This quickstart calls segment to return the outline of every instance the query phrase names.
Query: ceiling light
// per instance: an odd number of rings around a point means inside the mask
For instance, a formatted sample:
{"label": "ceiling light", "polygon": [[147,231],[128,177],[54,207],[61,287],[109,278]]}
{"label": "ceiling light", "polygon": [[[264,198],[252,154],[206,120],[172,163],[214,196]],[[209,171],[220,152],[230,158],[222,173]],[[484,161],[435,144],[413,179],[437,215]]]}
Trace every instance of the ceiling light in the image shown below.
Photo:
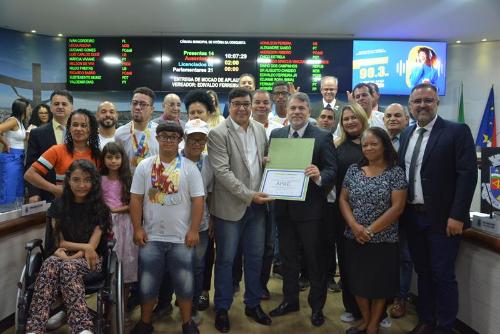
{"label": "ceiling light", "polygon": [[62,33],[58,33],[57,36],[59,37],[63,37],[63,34]]}
{"label": "ceiling light", "polygon": [[456,43],[459,44],[462,42],[459,40],[457,40]]}
{"label": "ceiling light", "polygon": [[483,42],[486,42],[487,40],[488,39],[484,38],[480,40]]}
{"label": "ceiling light", "polygon": [[31,30],[31,33],[35,34],[36,32],[36,30]]}
{"label": "ceiling light", "polygon": [[113,65],[117,65],[121,64],[121,62],[120,58],[112,56],[105,56],[107,57],[103,57],[103,61],[108,64]]}

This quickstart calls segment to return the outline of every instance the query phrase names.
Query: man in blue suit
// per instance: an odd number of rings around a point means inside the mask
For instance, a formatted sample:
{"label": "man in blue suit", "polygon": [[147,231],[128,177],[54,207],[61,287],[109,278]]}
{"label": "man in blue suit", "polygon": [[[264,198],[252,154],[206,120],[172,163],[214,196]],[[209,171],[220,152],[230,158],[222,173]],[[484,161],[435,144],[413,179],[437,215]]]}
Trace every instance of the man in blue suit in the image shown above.
{"label": "man in blue suit", "polygon": [[437,115],[439,100],[436,88],[428,83],[413,87],[409,100],[409,108],[417,123],[405,129],[401,137],[399,156],[400,165],[405,169],[408,181],[408,204],[401,220],[407,229],[410,252],[418,278],[418,300],[417,311],[420,323],[409,333],[415,334],[434,333],[453,333],[453,327],[458,310],[458,289],[455,277],[455,263],[461,238],[462,231],[470,226],[469,211],[477,180],[476,156],[473,137],[468,126],[445,120]]}

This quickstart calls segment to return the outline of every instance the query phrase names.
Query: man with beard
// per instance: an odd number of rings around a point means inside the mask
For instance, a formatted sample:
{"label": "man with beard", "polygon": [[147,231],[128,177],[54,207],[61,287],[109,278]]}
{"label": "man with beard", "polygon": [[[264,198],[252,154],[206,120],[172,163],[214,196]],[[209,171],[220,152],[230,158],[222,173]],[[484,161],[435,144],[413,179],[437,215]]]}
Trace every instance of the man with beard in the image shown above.
{"label": "man with beard", "polygon": [[139,162],[148,157],[158,154],[159,147],[155,135],[156,128],[158,124],[149,120],[154,110],[154,104],[155,94],[149,87],[139,87],[134,90],[132,100],[130,105],[131,107],[132,121],[118,128],[115,134],[115,142],[121,145],[129,158],[132,174]]}
{"label": "man with beard", "polygon": [[110,142],[114,142],[114,136],[116,131],[115,127],[118,119],[118,115],[115,108],[114,104],[108,101],[100,103],[96,114],[96,118],[99,124],[98,132],[99,132],[100,147],[101,151],[106,144]]}

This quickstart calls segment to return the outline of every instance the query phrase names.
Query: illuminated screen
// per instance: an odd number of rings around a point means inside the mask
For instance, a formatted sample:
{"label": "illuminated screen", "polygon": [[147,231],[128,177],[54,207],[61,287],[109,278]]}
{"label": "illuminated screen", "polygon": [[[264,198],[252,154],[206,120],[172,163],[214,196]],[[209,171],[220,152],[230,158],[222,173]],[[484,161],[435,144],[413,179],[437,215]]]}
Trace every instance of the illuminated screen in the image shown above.
{"label": "illuminated screen", "polygon": [[355,40],[353,43],[352,86],[362,82],[373,82],[378,85],[381,94],[404,95],[409,95],[411,88],[420,83],[428,82],[436,86],[440,95],[445,95],[446,83],[446,42],[382,41],[361,41]]}
{"label": "illuminated screen", "polygon": [[131,90],[140,86],[147,86],[155,90],[161,90],[161,44],[154,38],[140,37],[136,38],[102,37],[97,38],[79,37],[72,37],[67,39],[67,87],[71,90]]}

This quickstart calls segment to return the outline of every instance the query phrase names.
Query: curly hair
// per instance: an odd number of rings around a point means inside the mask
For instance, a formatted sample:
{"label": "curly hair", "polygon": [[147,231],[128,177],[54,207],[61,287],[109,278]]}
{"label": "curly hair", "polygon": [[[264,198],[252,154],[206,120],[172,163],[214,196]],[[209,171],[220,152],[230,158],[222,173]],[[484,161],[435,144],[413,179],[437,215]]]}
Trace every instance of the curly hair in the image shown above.
{"label": "curly hair", "polygon": [[[105,203],[102,196],[102,191],[100,179],[100,175],[92,162],[84,159],[78,159],[72,163],[66,172],[65,177],[63,191],[61,198],[62,204],[62,219],[66,219],[70,220],[75,218],[80,220],[82,219],[91,223],[85,228],[92,229],[96,226],[100,226],[104,234],[109,232],[111,224],[111,213],[109,208]],[[73,210],[72,209],[75,202],[75,197],[69,184],[72,173],[77,170],[80,170],[90,176],[92,185],[90,190],[85,199],[84,206],[85,204],[85,217],[73,217],[72,214]]]}
{"label": "curly hair", "polygon": [[212,99],[209,94],[205,91],[201,90],[192,90],[188,92],[184,98],[184,102],[186,110],[188,110],[190,105],[197,102],[202,104],[207,108],[208,114],[211,114],[215,112],[215,107],[213,103]]}
{"label": "curly hair", "polygon": [[121,157],[121,165],[118,171],[119,180],[122,188],[121,195],[121,200],[123,203],[128,205],[130,201],[130,189],[132,180],[132,176],[127,155],[121,145],[119,145],[113,142],[108,142],[103,148],[101,153],[100,164],[100,171],[101,175],[109,175],[109,170],[105,163],[105,158],[106,154],[117,155],[118,153]]}
{"label": "curly hair", "polygon": [[100,157],[100,143],[98,133],[98,128],[97,121],[95,117],[92,112],[86,109],[77,109],[71,113],[67,121],[66,127],[67,131],[66,130],[65,140],[67,151],[73,156],[74,146],[73,139],[70,131],[73,115],[80,114],[85,115],[88,121],[89,131],[88,146],[90,147],[92,154],[92,158],[96,161],[98,161]]}
{"label": "curly hair", "polygon": [[29,121],[29,124],[32,124],[38,126],[42,125],[41,122],[39,115],[39,112],[41,108],[45,108],[48,112],[48,123],[52,121],[53,115],[51,111],[50,112],[50,107],[46,104],[40,103],[42,104],[39,104],[33,109],[31,117]]}

